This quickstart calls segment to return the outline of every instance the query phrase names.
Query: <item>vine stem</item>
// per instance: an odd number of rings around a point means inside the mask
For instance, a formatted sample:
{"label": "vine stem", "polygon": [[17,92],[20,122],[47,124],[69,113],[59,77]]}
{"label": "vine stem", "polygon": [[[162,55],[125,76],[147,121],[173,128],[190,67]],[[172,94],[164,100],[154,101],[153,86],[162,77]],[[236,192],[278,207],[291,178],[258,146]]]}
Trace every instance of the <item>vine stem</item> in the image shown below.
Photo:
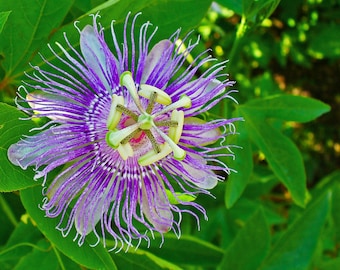
{"label": "vine stem", "polygon": [[240,24],[239,24],[236,32],[235,39],[232,46],[229,56],[229,60],[227,68],[228,73],[232,65],[236,54],[239,49],[241,42],[247,30],[246,17],[242,15]]}
{"label": "vine stem", "polygon": [[18,225],[18,221],[17,221],[15,216],[12,210],[4,198],[3,195],[0,194],[0,205],[4,212],[7,216],[11,223],[16,227]]}
{"label": "vine stem", "polygon": [[[237,53],[241,44],[241,42],[248,28],[247,25],[247,21],[245,16],[243,15],[237,29],[234,42],[233,42],[231,50],[228,57],[229,59],[226,69],[227,73],[230,74],[230,71],[233,66],[234,61],[235,61]],[[223,116],[226,117],[230,117],[230,109],[228,113],[228,110],[227,101],[225,98],[222,102],[221,107],[221,111]]]}

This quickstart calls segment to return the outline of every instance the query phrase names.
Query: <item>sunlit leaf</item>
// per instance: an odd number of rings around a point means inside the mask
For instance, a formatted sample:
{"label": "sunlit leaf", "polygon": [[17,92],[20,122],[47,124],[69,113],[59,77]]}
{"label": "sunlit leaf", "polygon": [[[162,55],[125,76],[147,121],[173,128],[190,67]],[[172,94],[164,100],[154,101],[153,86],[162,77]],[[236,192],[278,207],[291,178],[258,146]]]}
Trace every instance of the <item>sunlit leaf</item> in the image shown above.
{"label": "sunlit leaf", "polygon": [[11,10],[12,12],[5,27],[4,27],[2,35],[0,35],[0,52],[4,57],[2,64],[7,73],[6,78],[12,77],[23,71],[28,64],[29,61],[40,47],[48,42],[48,38],[52,31],[59,26],[66,15],[73,1],[65,0],[59,0],[56,6],[54,1],[40,0],[33,2],[30,0],[25,0],[9,1],[1,0],[1,8],[5,10]]}
{"label": "sunlit leaf", "polygon": [[244,117],[247,124],[246,127],[249,134],[254,143],[256,143],[265,156],[269,164],[277,176],[284,184],[288,188],[295,203],[301,206],[305,206],[306,194],[306,177],[302,157],[300,151],[290,139],[274,128],[267,123],[266,123],[264,119],[254,116],[252,112],[242,108],[241,112]]}
{"label": "sunlit leaf", "polygon": [[10,15],[11,11],[6,11],[4,12],[0,12],[0,33],[1,35],[4,26],[7,20],[9,15]]}
{"label": "sunlit leaf", "polygon": [[12,144],[17,142],[22,136],[22,134],[28,134],[30,129],[34,128],[35,124],[29,120],[21,120],[18,118],[28,118],[25,114],[19,111],[14,107],[0,102],[0,165],[1,163],[0,172],[0,192],[8,192],[17,190],[32,186],[40,184],[32,179],[34,174],[32,169],[28,169],[24,171],[19,167],[15,166],[8,160],[7,153],[8,147]]}
{"label": "sunlit leaf", "polygon": [[252,100],[241,106],[241,108],[244,108],[248,111],[252,111],[252,113],[264,118],[275,118],[284,120],[288,121],[305,122],[311,121],[325,113],[330,110],[330,106],[316,99],[299,96],[289,95],[276,95],[274,96],[269,96],[265,98],[257,99]]}
{"label": "sunlit leaf", "polygon": [[[101,17],[99,21],[106,31],[107,36],[111,35],[111,31],[110,27],[113,20],[115,21],[114,26],[119,38],[122,38],[123,27],[127,14],[131,11],[133,17],[136,13],[141,12],[140,18],[136,22],[136,27],[148,21],[150,21],[158,30],[151,44],[155,44],[161,39],[169,38],[177,29],[181,28],[183,36],[188,31],[197,26],[205,14],[211,2],[207,0],[201,0],[197,1],[191,0],[187,1],[175,0],[157,1],[159,0],[124,1],[110,0],[100,5],[77,19],[79,22],[78,26],[80,29],[87,24],[92,24],[92,17],[87,15],[99,12]],[[67,35],[67,37],[73,47],[77,48],[79,45],[79,35],[78,30],[74,27],[73,23],[69,23],[54,33],[50,41],[51,45],[57,42],[64,44],[64,31]],[[55,60],[55,56],[52,55],[46,45],[41,50],[42,54],[51,61]],[[32,60],[35,65],[47,67],[38,55]],[[108,37],[108,45],[113,48],[113,44]],[[135,34],[138,39],[140,34],[137,30]],[[28,66],[26,72],[31,70]],[[150,34],[153,32],[150,28]]]}

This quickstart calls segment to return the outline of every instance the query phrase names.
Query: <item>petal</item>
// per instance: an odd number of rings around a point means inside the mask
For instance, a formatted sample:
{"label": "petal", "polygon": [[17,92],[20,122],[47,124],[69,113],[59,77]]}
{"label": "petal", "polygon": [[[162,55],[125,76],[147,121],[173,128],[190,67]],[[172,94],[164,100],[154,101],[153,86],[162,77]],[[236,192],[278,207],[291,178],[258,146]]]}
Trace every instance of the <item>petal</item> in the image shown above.
{"label": "petal", "polygon": [[99,199],[93,197],[95,196],[90,197],[88,193],[86,196],[82,196],[79,200],[74,208],[75,210],[75,217],[74,221],[75,227],[78,233],[83,236],[88,234],[93,231],[96,225],[102,217],[104,213],[103,208],[104,208],[105,198],[106,200],[104,193]]}
{"label": "petal", "polygon": [[141,83],[145,83],[156,66],[160,61],[164,61],[165,60],[161,58],[167,50],[172,46],[172,43],[168,40],[163,40],[159,42],[152,48],[145,61],[144,68],[141,80]]}
{"label": "petal", "polygon": [[[103,177],[103,170],[98,170],[92,174],[91,178],[87,178],[88,186],[85,187],[80,196],[75,206],[74,207],[75,215],[74,219],[75,227],[78,233],[84,236],[88,234],[95,229],[96,224],[100,221],[108,209],[110,204],[113,199],[109,194],[111,190],[118,183],[114,179],[110,179],[110,177]],[[99,173],[102,177],[100,179],[96,173]]]}
{"label": "petal", "polygon": [[29,106],[33,109],[34,113],[40,116],[45,116],[53,120],[58,121],[63,121],[71,119],[65,115],[67,114],[63,112],[59,109],[60,110],[56,109],[61,106],[58,104],[61,102],[66,102],[69,100],[64,97],[56,95],[49,94],[41,91],[34,91],[34,92],[27,94],[26,100],[28,101]]}
{"label": "petal", "polygon": [[[184,124],[184,128],[185,130],[181,138],[187,141],[193,142],[194,143],[188,146],[197,145],[204,146],[212,144],[216,142],[221,136],[221,132],[219,128],[205,129],[200,128],[199,126],[206,126],[207,122],[199,118],[193,117],[187,117],[189,118],[185,118]],[[188,144],[183,143],[186,145]],[[189,127],[192,126],[192,128]]]}
{"label": "petal", "polygon": [[40,138],[43,138],[45,136],[49,136],[50,132],[49,130],[41,133],[37,135],[28,137],[23,140],[21,140],[15,144],[12,144],[9,148],[7,153],[9,161],[13,164],[20,167],[25,170],[29,166],[34,165],[39,166],[47,164],[40,157],[47,151],[51,150],[54,147],[51,145],[46,145],[42,146],[39,144]]}
{"label": "petal", "polygon": [[170,207],[170,203],[165,195],[165,191],[163,187],[157,186],[157,183],[152,183],[153,179],[152,179],[148,186],[146,183],[143,183],[142,191],[141,206],[143,212],[149,221],[155,228],[158,231],[162,233],[168,232],[172,226],[173,220],[173,216]]}
{"label": "petal", "polygon": [[204,169],[206,162],[204,158],[198,155],[188,152],[185,160],[172,162],[167,164],[172,174],[177,175],[194,184],[198,187],[205,189],[211,189],[216,186],[218,182],[218,178],[215,173],[208,169]]}
{"label": "petal", "polygon": [[81,31],[80,38],[80,48],[83,55],[87,64],[99,78],[105,87],[105,88],[109,90],[113,88],[110,82],[113,81],[119,82],[119,78],[115,78],[113,79],[108,68],[112,67],[116,68],[117,61],[109,49],[102,37],[94,30],[93,26],[88,25]]}

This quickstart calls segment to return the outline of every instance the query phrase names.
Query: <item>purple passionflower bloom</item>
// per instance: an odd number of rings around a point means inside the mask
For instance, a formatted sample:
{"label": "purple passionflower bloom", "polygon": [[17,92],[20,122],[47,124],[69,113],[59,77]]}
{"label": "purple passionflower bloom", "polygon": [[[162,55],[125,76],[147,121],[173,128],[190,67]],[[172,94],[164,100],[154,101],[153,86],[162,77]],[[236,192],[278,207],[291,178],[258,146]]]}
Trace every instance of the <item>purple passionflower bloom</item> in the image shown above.
{"label": "purple passionflower bloom", "polygon": [[[99,15],[93,15],[93,24],[78,30],[80,35],[80,53],[72,46],[65,35],[66,47],[56,43],[61,53],[49,47],[58,63],[52,63],[43,58],[49,69],[41,69],[35,65],[33,75],[27,75],[30,80],[18,88],[18,108],[35,118],[50,118],[49,122],[40,129],[40,133],[24,138],[9,148],[8,155],[10,161],[24,169],[35,165],[35,179],[43,178],[44,196],[42,207],[48,218],[60,217],[58,228],[65,237],[74,225],[77,232],[75,239],[81,246],[87,234],[93,232],[106,246],[106,239],[110,236],[116,241],[115,248],[133,245],[134,241],[149,240],[147,232],[158,232],[162,234],[172,229],[179,237],[182,212],[190,213],[198,220],[195,208],[206,218],[205,209],[193,201],[197,193],[210,194],[208,190],[213,188],[231,170],[217,158],[232,155],[228,147],[216,142],[222,142],[228,134],[234,132],[233,122],[239,119],[218,119],[208,122],[196,117],[210,109],[224,98],[232,98],[226,88],[235,84],[222,73],[225,63],[216,63],[205,51],[190,63],[185,61],[198,42],[192,44],[186,36],[183,40],[179,40],[180,30],[176,31],[169,39],[160,41],[150,49],[150,44],[157,28],[149,34],[150,22],[144,23],[139,30],[139,38],[135,40],[135,22],[138,16],[134,17],[129,29],[129,15],[126,19],[121,43],[115,33],[114,24],[111,24],[112,40],[107,44],[104,38],[104,30],[98,22]],[[60,166],[65,166],[48,186],[45,179],[48,173]],[[199,76],[194,76],[204,64],[211,67]],[[112,45],[113,51],[107,45]]]}

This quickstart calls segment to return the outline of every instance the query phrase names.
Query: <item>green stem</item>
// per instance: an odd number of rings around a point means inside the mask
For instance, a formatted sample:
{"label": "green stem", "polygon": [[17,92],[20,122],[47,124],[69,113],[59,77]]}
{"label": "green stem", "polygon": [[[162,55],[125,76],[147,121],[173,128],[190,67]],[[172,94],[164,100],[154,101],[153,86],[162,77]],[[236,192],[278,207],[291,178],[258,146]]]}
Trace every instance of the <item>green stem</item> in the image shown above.
{"label": "green stem", "polygon": [[228,56],[229,60],[227,67],[227,71],[229,71],[233,64],[236,53],[239,49],[239,47],[241,43],[241,41],[245,34],[247,30],[246,17],[244,16],[242,16],[241,21],[237,29],[236,36],[235,34],[235,39],[232,46],[231,50]]}
{"label": "green stem", "polygon": [[66,269],[64,265],[59,252],[55,246],[51,243],[52,245],[52,247],[54,251],[58,261],[61,269],[63,270],[67,270]]}
{"label": "green stem", "polygon": [[[230,75],[230,71],[233,67],[236,56],[239,51],[239,48],[241,44],[241,42],[247,30],[247,24],[246,17],[242,16],[240,24],[238,26],[233,44],[230,52],[228,56],[229,60],[227,64],[226,70]],[[223,99],[221,106],[221,112],[223,117],[230,117],[231,110],[229,109],[228,111],[227,99]]]}
{"label": "green stem", "polygon": [[17,221],[15,216],[10,207],[6,201],[3,197],[4,196],[0,194],[0,205],[4,212],[7,216],[11,223],[16,227],[18,225],[18,221]]}

